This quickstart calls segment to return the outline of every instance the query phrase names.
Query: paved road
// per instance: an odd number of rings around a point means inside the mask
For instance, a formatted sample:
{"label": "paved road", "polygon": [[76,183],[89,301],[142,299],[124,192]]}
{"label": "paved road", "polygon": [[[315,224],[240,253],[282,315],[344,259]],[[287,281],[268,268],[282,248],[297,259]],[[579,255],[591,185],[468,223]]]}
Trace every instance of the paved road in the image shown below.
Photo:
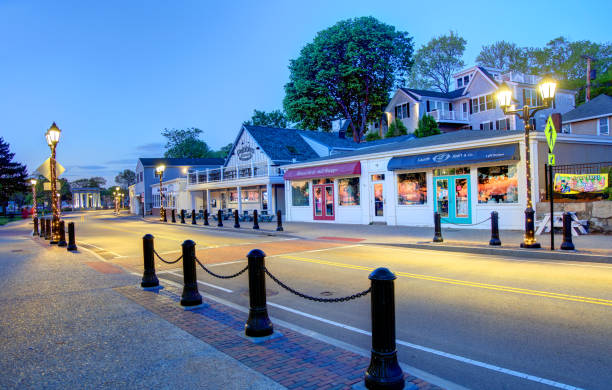
{"label": "paved road", "polygon": [[[400,362],[466,387],[478,389],[522,389],[571,388],[610,389],[612,375],[612,264],[560,262],[514,257],[496,257],[322,240],[303,240],[277,236],[262,236],[175,225],[161,225],[140,221],[136,218],[115,218],[111,214],[98,212],[72,216],[77,223],[78,241],[85,244],[104,258],[137,272],[141,270],[141,236],[151,232],[156,238],[156,250],[170,259],[178,257],[182,240],[189,238],[197,243],[199,257],[218,273],[230,274],[245,266],[244,257],[250,248],[259,247],[268,254],[267,266],[270,271],[293,287],[310,295],[335,297],[348,295],[369,287],[368,275],[374,268],[384,266],[396,273],[397,336]],[[369,297],[347,303],[327,304],[307,301],[290,294],[268,279],[270,315],[366,350],[370,342]],[[200,292],[248,307],[246,275],[230,280],[214,279],[199,269]],[[160,278],[180,283],[182,279],[180,267],[159,264]]]}

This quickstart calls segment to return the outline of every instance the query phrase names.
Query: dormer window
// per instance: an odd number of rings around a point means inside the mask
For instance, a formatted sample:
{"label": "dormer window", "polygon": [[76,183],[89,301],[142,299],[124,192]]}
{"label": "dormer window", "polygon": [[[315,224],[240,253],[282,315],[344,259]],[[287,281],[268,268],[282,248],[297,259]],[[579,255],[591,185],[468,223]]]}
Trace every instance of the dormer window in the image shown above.
{"label": "dormer window", "polygon": [[457,88],[459,88],[463,87],[463,78],[458,78],[457,81]]}
{"label": "dormer window", "polygon": [[463,82],[464,86],[467,86],[469,84],[470,76],[468,75],[463,77]]}

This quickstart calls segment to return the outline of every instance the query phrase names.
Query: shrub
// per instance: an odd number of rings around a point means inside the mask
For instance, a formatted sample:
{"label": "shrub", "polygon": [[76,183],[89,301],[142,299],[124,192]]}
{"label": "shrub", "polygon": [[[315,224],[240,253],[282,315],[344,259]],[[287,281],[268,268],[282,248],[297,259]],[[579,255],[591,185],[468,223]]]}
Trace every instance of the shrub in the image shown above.
{"label": "shrub", "polygon": [[418,122],[418,126],[414,133],[416,137],[420,138],[439,134],[441,133],[438,127],[437,123],[433,117],[427,114],[425,114]]}
{"label": "shrub", "polygon": [[406,127],[403,123],[404,122],[400,121],[394,120],[390,125],[386,134],[385,133],[385,138],[397,137],[398,136],[407,135],[408,131]]}
{"label": "shrub", "polygon": [[378,132],[368,132],[366,135],[365,140],[368,142],[382,139]]}

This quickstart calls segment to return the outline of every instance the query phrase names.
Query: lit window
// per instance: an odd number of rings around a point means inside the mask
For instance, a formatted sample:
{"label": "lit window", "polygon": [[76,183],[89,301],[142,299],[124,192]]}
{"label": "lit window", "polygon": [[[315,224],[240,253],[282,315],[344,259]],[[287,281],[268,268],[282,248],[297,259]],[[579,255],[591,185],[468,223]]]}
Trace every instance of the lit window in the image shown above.
{"label": "lit window", "polygon": [[608,118],[600,118],[599,121],[599,135],[609,135],[609,127]]}
{"label": "lit window", "polygon": [[355,177],[353,178],[348,178],[338,179],[338,200],[340,206],[352,206],[359,205],[360,203],[359,177]]}
{"label": "lit window", "polygon": [[517,170],[515,165],[509,166],[504,166],[484,167],[478,168],[478,203],[518,203],[518,195]]}
{"label": "lit window", "polygon": [[486,109],[485,96],[480,96],[478,100],[479,102],[479,111],[485,111]]}
{"label": "lit window", "polygon": [[427,200],[427,190],[426,173],[422,172],[418,173],[406,173],[397,175],[398,179],[398,205],[419,205],[426,204]]}
{"label": "lit window", "polygon": [[493,109],[495,108],[495,104],[494,99],[492,94],[486,96],[486,109],[488,110]]}
{"label": "lit window", "polygon": [[472,98],[472,109],[473,113],[478,113],[479,111],[478,98],[474,98],[473,100]]}
{"label": "lit window", "polygon": [[309,206],[309,185],[308,181],[291,181],[292,199],[292,206]]}
{"label": "lit window", "polygon": [[569,134],[571,133],[571,124],[563,124],[562,127],[562,133]]}

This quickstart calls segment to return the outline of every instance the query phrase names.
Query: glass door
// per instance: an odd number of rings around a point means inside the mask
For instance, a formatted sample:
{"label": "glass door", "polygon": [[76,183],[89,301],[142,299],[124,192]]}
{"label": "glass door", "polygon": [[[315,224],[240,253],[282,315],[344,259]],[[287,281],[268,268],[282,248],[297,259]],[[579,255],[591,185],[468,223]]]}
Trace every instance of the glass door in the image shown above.
{"label": "glass door", "polygon": [[333,184],[324,184],[322,185],[313,185],[313,196],[314,200],[313,209],[313,220],[335,220],[334,197],[334,193]]}
{"label": "glass door", "polygon": [[435,211],[439,212],[442,219],[442,223],[454,223],[459,224],[464,223],[468,224],[471,223],[471,207],[470,184],[470,179],[469,175],[460,175],[456,176],[434,177],[435,197]]}
{"label": "glass door", "polygon": [[373,196],[374,201],[373,204],[374,208],[373,212],[374,220],[378,220],[378,219],[382,220],[384,217],[384,200],[383,183],[379,182],[380,183],[373,183]]}

